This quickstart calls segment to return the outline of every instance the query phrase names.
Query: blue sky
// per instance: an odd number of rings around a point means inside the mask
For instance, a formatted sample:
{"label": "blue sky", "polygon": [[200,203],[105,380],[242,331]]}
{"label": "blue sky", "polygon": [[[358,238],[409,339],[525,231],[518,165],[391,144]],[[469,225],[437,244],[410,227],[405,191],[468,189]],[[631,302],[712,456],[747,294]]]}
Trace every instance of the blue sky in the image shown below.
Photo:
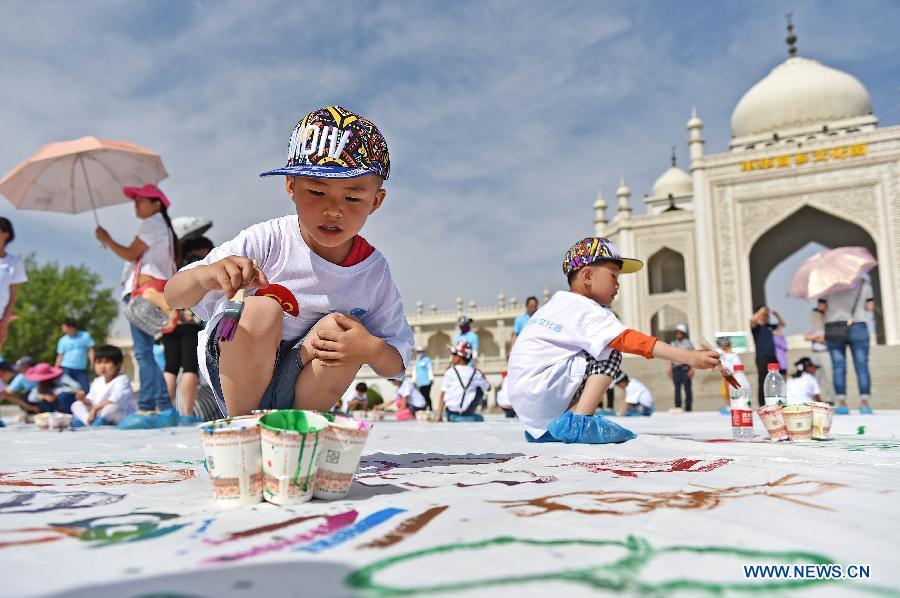
{"label": "blue sky", "polygon": [[[388,138],[393,166],[387,203],[369,221],[362,233],[388,257],[409,312],[418,299],[450,309],[456,296],[490,305],[500,291],[519,298],[564,284],[558,265],[568,245],[592,232],[592,204],[599,188],[612,205],[619,176],[624,174],[637,203],[668,165],[669,147],[676,144],[681,165],[687,167],[685,123],[694,104],[704,121],[708,152],[727,150],[731,112],[742,94],[786,57],[784,14],[793,10],[800,54],[854,74],[867,86],[882,126],[900,123],[897,86],[900,75],[900,4],[889,2],[351,2],[154,1],[140,2],[7,2],[0,5],[0,76],[5,83],[0,112],[0,171],[6,172],[48,141],[92,135],[135,142],[159,152],[171,176],[160,185],[173,201],[172,215],[204,215],[213,219],[212,240],[222,242],[252,223],[290,212],[280,179],[259,179],[256,174],[283,163],[290,130],[304,112],[334,102],[364,113],[380,125]],[[93,217],[17,211],[0,199],[0,213],[13,219],[18,231],[13,253],[37,252],[41,260],[89,264],[114,286],[122,269],[119,260],[93,240]],[[129,206],[102,209],[100,219],[118,241],[129,242],[138,226]],[[789,307],[784,311],[805,317],[803,305]]]}

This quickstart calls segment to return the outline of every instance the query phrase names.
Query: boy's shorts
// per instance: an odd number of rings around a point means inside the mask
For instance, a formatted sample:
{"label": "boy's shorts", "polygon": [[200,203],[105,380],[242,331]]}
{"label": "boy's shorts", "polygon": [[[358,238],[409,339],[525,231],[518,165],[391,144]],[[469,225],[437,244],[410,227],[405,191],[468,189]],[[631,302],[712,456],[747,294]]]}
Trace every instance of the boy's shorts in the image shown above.
{"label": "boy's shorts", "polygon": [[[300,358],[300,348],[306,337],[300,339],[286,340],[281,341],[278,348],[270,381],[263,394],[257,409],[265,410],[276,409],[290,409],[294,406],[296,381],[303,367]],[[217,327],[209,332],[205,353],[205,357],[210,383],[217,397],[223,398],[220,406],[224,409],[224,395],[221,388],[219,365],[219,342],[217,338]]]}
{"label": "boy's shorts", "polygon": [[620,352],[616,350],[612,350],[606,360],[600,361],[586,353],[582,354],[586,361],[586,365],[584,377],[571,402],[570,406],[578,402],[583,392],[588,378],[592,375],[596,375],[600,374],[608,376],[614,380],[618,377],[621,367],[622,356]]}

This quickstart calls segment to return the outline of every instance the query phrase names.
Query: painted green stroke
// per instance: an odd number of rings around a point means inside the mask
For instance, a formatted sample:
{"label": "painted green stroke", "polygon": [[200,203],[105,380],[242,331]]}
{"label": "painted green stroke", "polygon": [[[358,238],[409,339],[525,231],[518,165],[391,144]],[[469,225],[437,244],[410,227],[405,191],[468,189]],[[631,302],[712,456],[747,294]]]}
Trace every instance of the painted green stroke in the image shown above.
{"label": "painted green stroke", "polygon": [[[830,558],[816,553],[789,551],[768,551],[719,546],[672,546],[655,549],[646,539],[630,536],[625,541],[576,539],[562,540],[538,540],[508,537],[500,537],[475,542],[446,544],[388,557],[356,570],[345,578],[345,585],[378,596],[405,596],[444,592],[455,592],[504,586],[523,586],[531,583],[566,581],[595,589],[641,596],[664,596],[680,593],[708,596],[738,594],[758,595],[809,588],[829,584],[841,584],[849,588],[848,582],[836,580],[790,579],[748,580],[737,582],[706,581],[686,578],[650,583],[643,580],[643,570],[654,558],[675,553],[683,553],[687,556],[720,555],[739,559],[741,564],[753,561],[771,564],[834,564]],[[441,554],[449,554],[513,545],[541,546],[549,549],[562,546],[581,546],[588,550],[611,546],[625,549],[628,553],[618,560],[585,568],[562,569],[556,572],[456,581],[443,584],[410,586],[395,586],[377,583],[374,578],[397,564],[409,564],[416,559]],[[895,590],[867,584],[852,589],[883,595],[900,596]],[[459,562],[459,554],[453,554],[454,562]]]}

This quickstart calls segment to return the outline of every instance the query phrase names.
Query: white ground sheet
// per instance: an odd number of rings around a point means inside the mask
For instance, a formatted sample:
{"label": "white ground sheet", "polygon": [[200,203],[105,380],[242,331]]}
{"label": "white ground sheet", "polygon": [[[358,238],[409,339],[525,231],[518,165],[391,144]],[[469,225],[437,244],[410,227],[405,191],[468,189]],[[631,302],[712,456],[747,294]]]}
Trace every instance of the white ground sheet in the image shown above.
{"label": "white ground sheet", "polygon": [[[730,419],[715,412],[616,419],[639,434],[637,439],[621,445],[526,444],[519,422],[497,418],[472,424],[377,423],[369,439],[356,481],[347,500],[282,507],[268,504],[223,511],[213,501],[198,431],[187,428],[145,431],[91,430],[48,432],[12,423],[0,433],[0,595],[131,596],[156,594],[211,597],[420,595],[439,591],[470,596],[625,595],[900,595],[900,412],[883,411],[871,416],[835,416],[832,441],[798,443],[730,442]],[[747,578],[743,565],[789,565],[779,577]],[[809,579],[818,573],[846,579]]]}

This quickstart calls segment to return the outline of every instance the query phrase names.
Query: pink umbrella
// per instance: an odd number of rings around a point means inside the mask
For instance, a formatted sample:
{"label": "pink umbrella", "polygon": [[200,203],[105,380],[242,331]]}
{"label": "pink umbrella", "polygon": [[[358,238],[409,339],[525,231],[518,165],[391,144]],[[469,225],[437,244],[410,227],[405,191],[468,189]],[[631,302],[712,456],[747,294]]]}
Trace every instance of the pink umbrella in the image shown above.
{"label": "pink umbrella", "polygon": [[72,214],[93,210],[95,218],[97,208],[131,201],[121,192],[124,186],[139,187],[148,183],[157,183],[168,176],[159,156],[146,148],[126,142],[102,140],[89,136],[77,140],[48,143],[30,158],[17,166],[0,181],[0,191],[16,208],[68,213]]}
{"label": "pink umbrella", "polygon": [[818,297],[822,297],[836,291],[849,289],[864,274],[870,271],[877,265],[877,261],[865,247],[849,246],[820,252],[812,256],[803,262],[791,280],[788,296],[810,300]]}

